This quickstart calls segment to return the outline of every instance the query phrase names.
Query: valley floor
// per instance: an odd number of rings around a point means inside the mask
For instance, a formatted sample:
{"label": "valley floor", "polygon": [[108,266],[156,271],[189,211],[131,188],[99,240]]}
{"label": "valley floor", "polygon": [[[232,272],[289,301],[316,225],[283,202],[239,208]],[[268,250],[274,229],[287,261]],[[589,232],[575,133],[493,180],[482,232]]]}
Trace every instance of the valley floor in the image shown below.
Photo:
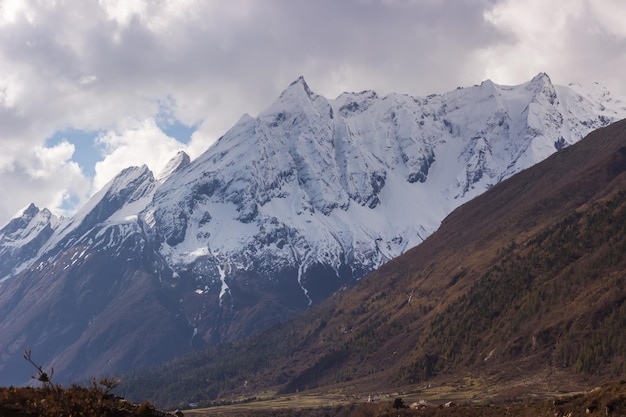
{"label": "valley floor", "polygon": [[485,400],[466,398],[471,392],[466,390],[456,391],[454,387],[431,387],[423,391],[403,394],[396,393],[366,398],[360,398],[336,393],[314,394],[300,394],[202,409],[186,410],[185,416],[198,417],[229,416],[246,417],[392,417],[401,416],[446,417],[451,416],[476,417],[506,416],[515,417],[532,417],[544,416],[548,417],[607,416],[626,416],[626,381],[607,383],[590,391],[556,396],[552,393],[544,394],[526,392],[523,397],[510,397],[512,391],[507,395]]}

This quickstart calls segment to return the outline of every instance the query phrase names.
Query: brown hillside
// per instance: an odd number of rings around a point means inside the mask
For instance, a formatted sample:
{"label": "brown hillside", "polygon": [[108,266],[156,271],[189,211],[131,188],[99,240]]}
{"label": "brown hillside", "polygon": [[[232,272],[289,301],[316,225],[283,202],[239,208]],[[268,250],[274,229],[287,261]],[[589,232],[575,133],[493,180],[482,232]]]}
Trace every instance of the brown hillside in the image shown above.
{"label": "brown hillside", "polygon": [[453,212],[427,241],[362,280],[356,287],[338,292],[331,299],[301,317],[234,346],[223,346],[196,353],[152,371],[127,377],[130,395],[169,404],[235,396],[252,396],[264,390],[277,389],[285,393],[314,389],[340,389],[358,394],[391,389],[418,387],[454,379],[480,381],[479,393],[553,392],[574,389],[626,374],[626,290],[624,286],[626,270],[626,120],[593,133],[574,146],[562,150],[544,162],[511,178]]}

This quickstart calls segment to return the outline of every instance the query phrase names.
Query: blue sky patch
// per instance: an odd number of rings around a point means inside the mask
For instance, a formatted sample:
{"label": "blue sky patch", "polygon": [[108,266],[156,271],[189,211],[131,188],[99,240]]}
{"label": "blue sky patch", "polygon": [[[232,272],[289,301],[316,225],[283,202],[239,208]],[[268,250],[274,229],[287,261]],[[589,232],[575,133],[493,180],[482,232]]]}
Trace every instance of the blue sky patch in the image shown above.
{"label": "blue sky patch", "polygon": [[156,121],[158,127],[167,135],[174,138],[178,141],[182,143],[187,144],[190,142],[192,134],[197,130],[197,125],[188,126],[184,124],[177,120],[171,121],[171,120],[164,124],[163,119],[157,118]]}
{"label": "blue sky patch", "polygon": [[53,147],[64,141],[74,144],[75,150],[72,160],[79,165],[84,175],[91,177],[95,177],[95,164],[103,159],[99,147],[94,140],[103,132],[97,131],[87,131],[81,130],[70,129],[57,132],[46,140],[46,146]]}

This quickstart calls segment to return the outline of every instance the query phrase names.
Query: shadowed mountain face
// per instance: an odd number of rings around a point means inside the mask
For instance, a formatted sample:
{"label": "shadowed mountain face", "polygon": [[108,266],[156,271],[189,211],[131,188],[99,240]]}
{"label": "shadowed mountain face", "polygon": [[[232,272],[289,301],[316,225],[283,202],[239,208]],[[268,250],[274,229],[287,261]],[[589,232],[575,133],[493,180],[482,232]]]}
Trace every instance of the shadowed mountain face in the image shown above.
{"label": "shadowed mountain face", "polygon": [[[28,347],[65,380],[128,370],[170,359],[184,352],[221,342],[236,341],[299,314],[346,286],[351,286],[368,274],[423,241],[453,209],[514,174],[579,141],[588,132],[626,116],[626,106],[603,91],[553,85],[547,75],[541,74],[520,86],[500,86],[490,82],[440,95],[418,97],[396,94],[380,97],[372,91],[343,94],[332,101],[312,92],[302,77],[290,85],[273,104],[255,118],[247,115],[194,162],[182,152],[157,176],[145,167],[126,168],[71,218],[57,218],[48,211],[31,206],[0,230],[0,384],[21,383],[29,378],[20,361],[21,352]],[[487,207],[476,212],[475,219],[489,218],[486,224],[474,221],[459,225],[452,233],[471,234],[475,244],[479,234],[497,227]],[[437,301],[419,289],[410,300],[424,299],[424,309],[435,308]],[[458,281],[472,269],[466,266],[448,271]],[[615,159],[609,171],[618,176],[621,162]],[[354,323],[345,322],[343,331],[350,335]],[[380,284],[381,294],[394,290],[386,284]],[[372,317],[372,330],[380,323]],[[460,255],[449,251],[450,260]]]}
{"label": "shadowed mountain face", "polygon": [[[353,393],[365,394],[395,387],[469,377],[498,388],[532,386],[532,390],[552,392],[588,388],[600,380],[624,378],[626,370],[626,120],[594,132],[585,139],[505,181],[450,213],[439,229],[422,244],[381,267],[351,289],[342,290],[298,318],[235,345],[211,348],[150,371],[127,377],[129,395],[169,404],[237,395],[249,396],[271,388],[287,393],[309,389],[328,390],[335,386]],[[205,385],[194,385],[204,374],[213,376]]]}

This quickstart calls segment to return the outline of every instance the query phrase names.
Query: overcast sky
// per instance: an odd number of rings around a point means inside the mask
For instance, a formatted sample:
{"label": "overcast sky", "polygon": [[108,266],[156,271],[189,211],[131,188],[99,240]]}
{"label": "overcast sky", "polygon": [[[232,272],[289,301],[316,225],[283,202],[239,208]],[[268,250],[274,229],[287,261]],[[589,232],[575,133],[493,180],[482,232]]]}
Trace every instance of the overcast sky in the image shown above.
{"label": "overcast sky", "polygon": [[281,91],[302,74],[314,92],[333,99],[343,91],[375,90],[380,94],[397,92],[420,96],[450,91],[459,86],[471,86],[489,78],[498,84],[518,85],[545,71],[556,84],[601,82],[617,97],[626,97],[626,0],[175,0],[0,0],[0,226],[31,202],[61,214],[71,214],[72,209],[127,166],[147,164],[155,173],[181,148],[195,158],[246,113],[255,116],[277,98]]}

